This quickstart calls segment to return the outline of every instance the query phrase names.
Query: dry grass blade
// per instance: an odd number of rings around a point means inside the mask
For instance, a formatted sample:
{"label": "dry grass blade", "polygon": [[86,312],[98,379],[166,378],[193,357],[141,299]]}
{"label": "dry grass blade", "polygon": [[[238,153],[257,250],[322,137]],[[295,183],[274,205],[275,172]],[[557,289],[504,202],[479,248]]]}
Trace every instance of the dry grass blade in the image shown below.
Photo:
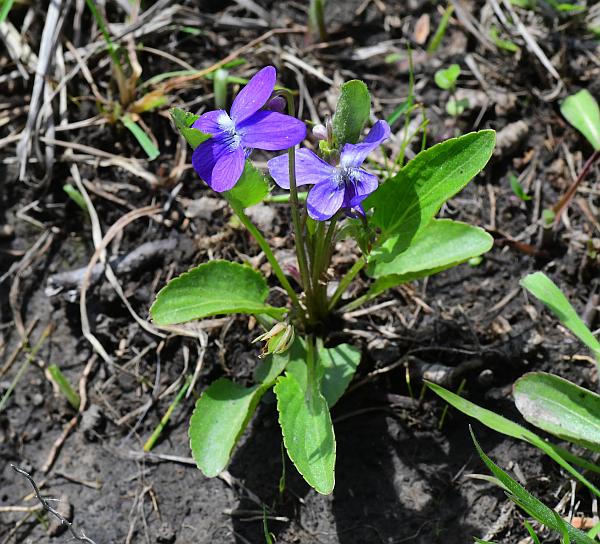
{"label": "dry grass blade", "polygon": [[[45,143],[60,146],[85,153],[92,156],[107,160],[100,162],[102,166],[106,166],[111,165],[120,167],[126,170],[132,174],[145,180],[154,188],[159,182],[157,176],[143,168],[138,160],[133,158],[126,158],[82,144],[60,140],[50,139],[52,138],[41,137],[40,140]],[[70,157],[64,157],[67,160],[81,159],[74,155]]]}
{"label": "dry grass blade", "polygon": [[51,67],[55,49],[65,15],[70,5],[70,0],[52,0],[48,7],[38,57],[39,58],[29,107],[28,117],[17,148],[17,155],[20,166],[19,173],[19,179],[24,181],[27,177],[27,165],[32,146],[32,139],[34,135],[34,128],[36,124],[42,101],[48,82],[47,78]]}
{"label": "dry grass blade", "polygon": [[306,27],[297,27],[290,28],[278,28],[269,30],[260,36],[241,47],[235,50],[218,62],[191,75],[174,77],[158,85],[165,94],[174,90],[186,87],[187,85],[204,77],[208,74],[230,62],[253,48],[257,45],[276,35],[299,33],[306,33]]}
{"label": "dry grass blade", "polygon": [[503,0],[503,4],[509,13],[518,31],[523,38],[529,50],[538,57],[539,60],[548,71],[556,80],[561,81],[560,76],[546,55],[522,22],[514,10],[509,0]]}
{"label": "dry grass blade", "polygon": [[100,342],[92,333],[87,312],[87,293],[93,268],[100,258],[103,252],[118,233],[122,231],[126,226],[137,219],[158,213],[162,210],[161,206],[154,206],[147,206],[130,212],[124,215],[111,226],[98,246],[89,262],[82,282],[80,296],[80,315],[84,337],[87,339],[104,361],[111,365],[115,364]]}
{"label": "dry grass blade", "polygon": [[[166,336],[149,323],[142,319],[135,311],[127,299],[119,282],[112,268],[106,261],[106,252],[105,250],[100,253],[100,260],[105,266],[105,274],[111,285],[137,323],[145,330],[151,334],[164,338]],[[94,245],[97,249],[102,241],[102,235],[100,223],[98,216],[92,201],[82,181],[76,164],[71,165],[71,172],[78,189],[84,198],[92,226],[92,234]]]}

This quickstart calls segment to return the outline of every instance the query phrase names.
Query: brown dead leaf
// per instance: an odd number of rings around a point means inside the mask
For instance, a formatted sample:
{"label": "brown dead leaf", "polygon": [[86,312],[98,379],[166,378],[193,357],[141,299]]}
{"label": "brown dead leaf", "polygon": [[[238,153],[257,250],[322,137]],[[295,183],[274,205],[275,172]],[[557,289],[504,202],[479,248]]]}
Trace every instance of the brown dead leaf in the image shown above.
{"label": "brown dead leaf", "polygon": [[426,13],[419,17],[415,25],[414,36],[414,40],[417,44],[422,45],[427,41],[430,31],[430,16]]}

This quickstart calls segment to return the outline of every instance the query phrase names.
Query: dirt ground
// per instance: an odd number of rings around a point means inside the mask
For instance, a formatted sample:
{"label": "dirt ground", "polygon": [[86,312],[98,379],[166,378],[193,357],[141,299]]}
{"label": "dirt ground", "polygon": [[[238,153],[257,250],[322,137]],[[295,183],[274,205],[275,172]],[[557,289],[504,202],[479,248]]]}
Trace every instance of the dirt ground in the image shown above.
{"label": "dirt ground", "polygon": [[[278,543],[334,544],[465,543],[477,537],[508,543],[528,543],[521,516],[497,487],[469,475],[486,472],[468,435],[469,422],[486,452],[553,508],[572,487],[567,477],[548,459],[526,445],[493,432],[451,410],[443,417],[444,404],[427,392],[421,402],[411,397],[406,375],[417,398],[424,365],[444,364],[453,390],[464,379],[463,396],[517,420],[510,387],[516,378],[530,370],[550,370],[595,390],[599,382],[585,350],[518,287],[520,277],[542,269],[560,285],[592,328],[598,327],[596,316],[600,245],[598,165],[585,178],[562,221],[545,234],[539,225],[542,211],[555,205],[592,152],[590,145],[560,116],[559,101],[583,87],[600,98],[600,42],[585,28],[600,16],[597,3],[578,16],[561,16],[544,2],[537,11],[514,8],[542,55],[533,51],[515,25],[503,26],[496,9],[506,15],[508,2],[458,0],[440,48],[429,55],[420,36],[429,17],[429,41],[447,4],[427,1],[328,1],[326,15],[329,34],[324,44],[307,37],[304,2],[194,1],[143,3],[141,23],[133,33],[143,80],[186,65],[206,69],[233,52],[246,63],[229,71],[245,78],[267,63],[277,66],[280,82],[300,91],[301,117],[324,120],[336,102],[335,85],[350,78],[362,78],[372,91],[375,118],[386,118],[407,98],[409,82],[408,46],[412,49],[416,100],[424,106],[412,116],[409,134],[427,117],[427,145],[479,128],[498,130],[498,150],[483,174],[444,207],[440,215],[474,223],[491,231],[496,245],[478,266],[466,265],[388,293],[363,310],[344,317],[327,338],[330,343],[350,341],[362,349],[363,359],[351,390],[333,410],[337,447],[336,488],[332,496],[321,496],[307,486],[287,459],[284,463],[273,398],[266,396],[222,478],[206,479],[191,462],[186,429],[196,396],[215,378],[226,375],[242,383],[250,382],[258,353],[255,324],[240,316],[210,320],[191,336],[157,337],[137,322],[105,276],[93,277],[85,297],[89,328],[114,362],[106,364],[83,334],[78,283],[63,274],[87,266],[94,253],[93,221],[62,189],[79,175],[92,201],[102,235],[121,218],[151,204],[159,207],[121,227],[107,250],[125,298],[143,323],[157,291],[169,278],[213,257],[249,261],[269,275],[270,269],[256,244],[231,218],[231,211],[197,178],[165,112],[172,104],[197,112],[213,108],[212,80],[205,78],[169,89],[167,105],[141,116],[160,146],[160,158],[150,162],[124,126],[102,121],[91,80],[102,97],[111,95],[109,59],[104,48],[86,57],[89,75],[78,69],[66,86],[65,104],[53,100],[55,129],[34,135],[26,180],[20,180],[16,137],[27,123],[35,74],[22,58],[17,66],[7,48],[0,51],[0,394],[8,399],[0,411],[0,544],[74,541],[36,508],[29,483],[9,466],[14,462],[32,475],[44,495],[61,499],[57,507],[73,509],[73,524],[96,543],[265,543],[264,520]],[[52,89],[78,64],[69,50],[87,56],[86,45],[100,36],[83,2],[72,2],[58,39],[65,68],[56,62],[47,78]],[[16,3],[7,18],[33,52],[39,51],[48,3]],[[284,258],[293,247],[285,207],[271,203],[250,211]],[[434,85],[434,71],[455,62],[462,66],[458,92],[469,98],[470,107],[455,120],[444,111],[449,94]],[[180,404],[151,455],[141,450],[188,374],[201,365],[194,393]],[[74,386],[82,384],[87,396],[86,411],[79,417],[48,380],[43,368],[56,363]],[[118,2],[108,2],[112,36],[123,33],[125,16]],[[348,269],[355,247],[340,241],[334,266],[338,273]],[[519,46],[517,53],[504,50],[489,38],[491,28],[502,28],[502,36]],[[402,120],[392,125],[395,135],[387,150],[395,157],[404,136]],[[516,197],[508,179],[514,172],[531,199],[525,202]],[[591,496],[578,489],[577,511],[592,514]],[[409,158],[420,149],[422,133],[408,147]],[[353,285],[354,294],[366,288],[364,277]],[[127,168],[111,154],[130,159]]]}

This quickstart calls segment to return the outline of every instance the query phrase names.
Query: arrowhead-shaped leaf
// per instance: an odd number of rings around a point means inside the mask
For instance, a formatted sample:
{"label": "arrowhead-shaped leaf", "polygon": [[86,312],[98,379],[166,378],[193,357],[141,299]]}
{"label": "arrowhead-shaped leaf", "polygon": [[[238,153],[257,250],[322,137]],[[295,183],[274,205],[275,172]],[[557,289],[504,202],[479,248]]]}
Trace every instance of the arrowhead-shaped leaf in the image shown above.
{"label": "arrowhead-shaped leaf", "polygon": [[484,168],[491,156],[495,145],[495,132],[491,130],[484,130],[448,140],[420,153],[394,176],[381,185],[364,203],[365,207],[374,209],[370,222],[382,231],[381,240],[391,238],[383,252],[388,253],[392,249],[398,253],[405,249],[418,231],[428,225],[445,201],[457,193],[477,174]]}
{"label": "arrowhead-shaped leaf", "polygon": [[[483,229],[464,223],[447,219],[433,220],[419,232],[410,245],[405,251],[397,252],[393,243],[385,242],[381,245],[377,252],[370,257],[368,271],[370,276],[378,278],[392,274],[401,275],[406,275],[429,270],[435,270],[456,265],[490,250],[493,244],[493,238]],[[388,254],[384,252],[390,245]]]}
{"label": "arrowhead-shaped leaf", "polygon": [[551,374],[540,372],[526,374],[515,383],[513,392],[516,406],[526,420],[537,427],[561,439],[576,443],[600,453],[600,396],[567,380]]}
{"label": "arrowhead-shaped leaf", "polygon": [[267,314],[280,319],[287,310],[283,308],[277,308],[264,304],[269,292],[266,281],[262,275],[248,266],[221,260],[214,260],[192,269],[171,281],[159,292],[155,301],[150,310],[153,320],[159,325],[169,325],[221,314],[241,313],[246,314]]}

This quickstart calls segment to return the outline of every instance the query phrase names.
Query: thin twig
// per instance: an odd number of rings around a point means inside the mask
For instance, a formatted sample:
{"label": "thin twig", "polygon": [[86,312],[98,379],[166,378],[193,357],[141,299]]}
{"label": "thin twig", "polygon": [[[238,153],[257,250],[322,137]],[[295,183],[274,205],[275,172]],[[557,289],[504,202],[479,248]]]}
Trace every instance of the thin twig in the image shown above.
{"label": "thin twig", "polygon": [[26,478],[30,483],[34,490],[35,494],[43,509],[51,514],[58,519],[61,524],[67,527],[74,539],[81,542],[85,542],[89,544],[97,544],[93,540],[85,536],[83,530],[78,535],[72,523],[64,517],[47,502],[49,501],[42,496],[37,485],[31,476],[24,470],[16,465],[11,464],[12,469]]}
{"label": "thin twig", "polygon": [[596,150],[587,160],[580,173],[553,209],[557,222],[564,210],[575,194],[580,184],[594,164],[600,157],[600,151]]}

